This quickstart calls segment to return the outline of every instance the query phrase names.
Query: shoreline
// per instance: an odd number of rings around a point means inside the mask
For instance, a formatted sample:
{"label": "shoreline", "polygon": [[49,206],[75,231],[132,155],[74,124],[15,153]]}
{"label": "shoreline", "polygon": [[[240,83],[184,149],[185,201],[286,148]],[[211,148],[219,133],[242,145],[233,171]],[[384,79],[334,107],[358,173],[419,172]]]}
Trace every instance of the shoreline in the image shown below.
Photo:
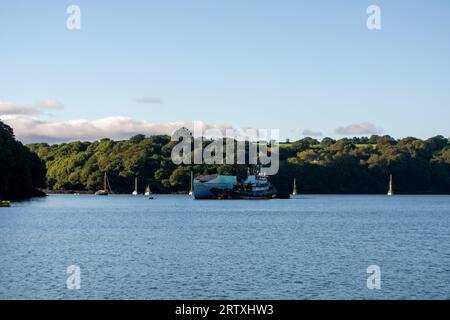
{"label": "shoreline", "polygon": [[[94,195],[96,191],[91,191],[61,190],[42,190],[42,192],[45,192],[45,195],[72,195],[76,194],[85,195]],[[289,195],[292,197],[296,197],[312,195],[373,195],[388,195],[385,193],[328,193],[308,192],[300,193],[295,196]],[[431,195],[450,196],[450,193],[442,193],[420,192],[414,193],[397,193],[393,196],[411,196],[416,195],[418,196]],[[152,193],[152,195],[187,195],[190,193],[186,192],[179,192],[157,193]],[[111,195],[133,195],[130,193],[114,193]],[[143,195],[142,193],[137,195]]]}
{"label": "shoreline", "polygon": [[40,190],[37,189],[33,190],[28,190],[20,194],[14,193],[9,193],[1,195],[0,196],[0,201],[21,201],[33,198],[41,198],[46,197],[49,193],[45,192],[44,190]]}

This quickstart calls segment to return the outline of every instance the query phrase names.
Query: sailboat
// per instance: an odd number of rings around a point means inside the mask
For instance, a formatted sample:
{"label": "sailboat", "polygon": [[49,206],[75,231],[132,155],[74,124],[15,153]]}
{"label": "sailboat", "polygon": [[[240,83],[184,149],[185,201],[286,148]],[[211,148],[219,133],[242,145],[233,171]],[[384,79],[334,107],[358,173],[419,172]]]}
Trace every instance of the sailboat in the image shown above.
{"label": "sailboat", "polygon": [[151,195],[151,193],[152,193],[149,185],[146,186],[148,187],[146,187],[144,195],[147,196]]}
{"label": "sailboat", "polygon": [[104,188],[102,190],[98,190],[95,194],[95,195],[102,196],[107,196],[111,191],[112,193],[108,178],[106,173],[105,171],[104,178]]}
{"label": "sailboat", "polygon": [[394,195],[393,188],[393,184],[392,173],[390,176],[389,185],[389,189],[387,195],[390,196]]}
{"label": "sailboat", "polygon": [[296,178],[294,178],[294,182],[292,196],[296,196],[297,194],[297,189]]}
{"label": "sailboat", "polygon": [[132,191],[132,195],[138,195],[138,184],[137,175],[135,178],[135,188],[133,192]]}
{"label": "sailboat", "polygon": [[192,196],[194,192],[193,189],[193,171],[191,171],[190,187],[189,196]]}

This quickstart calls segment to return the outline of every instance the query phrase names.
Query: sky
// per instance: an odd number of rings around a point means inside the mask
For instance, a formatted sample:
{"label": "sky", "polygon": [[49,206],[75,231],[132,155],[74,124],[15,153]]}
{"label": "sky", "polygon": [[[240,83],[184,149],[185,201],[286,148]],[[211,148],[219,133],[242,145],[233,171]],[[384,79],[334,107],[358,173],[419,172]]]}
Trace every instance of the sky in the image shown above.
{"label": "sky", "polygon": [[[18,139],[27,142],[54,142],[98,139],[104,137],[124,139],[136,133],[150,134],[169,133],[178,127],[199,121],[210,127],[280,129],[280,139],[296,140],[305,136],[313,136],[317,138],[389,134],[397,138],[411,136],[426,138],[437,135],[450,136],[450,0],[398,0],[394,1],[336,0],[296,1],[280,0],[194,0],[108,1],[60,0],[22,1],[0,2],[0,119],[12,126]],[[381,10],[381,30],[369,30],[366,25],[368,5],[378,5]],[[66,26],[68,5],[77,5],[81,10],[81,30],[69,30]]]}

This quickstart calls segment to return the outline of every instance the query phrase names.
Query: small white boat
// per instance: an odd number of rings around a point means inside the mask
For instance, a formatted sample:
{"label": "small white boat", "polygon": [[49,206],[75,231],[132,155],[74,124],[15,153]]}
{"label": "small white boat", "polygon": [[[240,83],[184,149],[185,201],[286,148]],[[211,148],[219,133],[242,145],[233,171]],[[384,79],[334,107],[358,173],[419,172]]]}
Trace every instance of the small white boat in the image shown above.
{"label": "small white boat", "polygon": [[146,187],[144,195],[146,196],[150,196],[152,193],[149,185],[146,186],[148,187]]}

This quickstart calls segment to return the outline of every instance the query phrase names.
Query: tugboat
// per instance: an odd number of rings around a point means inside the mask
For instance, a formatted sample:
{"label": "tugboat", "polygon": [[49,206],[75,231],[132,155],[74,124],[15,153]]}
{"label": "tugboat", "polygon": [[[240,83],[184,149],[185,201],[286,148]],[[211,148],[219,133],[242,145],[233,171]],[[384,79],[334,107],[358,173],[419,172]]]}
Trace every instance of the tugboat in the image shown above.
{"label": "tugboat", "polygon": [[272,186],[267,177],[264,175],[255,174],[257,175],[251,175],[233,190],[232,198],[235,199],[256,200],[271,199],[275,197],[277,193],[276,187]]}

